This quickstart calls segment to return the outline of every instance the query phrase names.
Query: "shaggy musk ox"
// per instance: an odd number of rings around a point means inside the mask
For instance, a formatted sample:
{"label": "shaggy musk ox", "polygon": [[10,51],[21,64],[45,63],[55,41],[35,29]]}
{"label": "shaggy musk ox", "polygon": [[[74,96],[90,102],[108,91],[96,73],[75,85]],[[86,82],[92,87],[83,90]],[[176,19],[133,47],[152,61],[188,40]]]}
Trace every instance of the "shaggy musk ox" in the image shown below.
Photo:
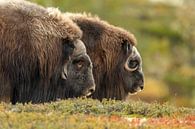
{"label": "shaggy musk ox", "polygon": [[97,17],[93,17],[85,14],[81,14],[65,13],[65,15],[71,18],[80,28],[83,32],[82,40],[85,44],[87,49],[87,53],[88,53],[92,61],[94,67],[93,72],[96,85],[96,90],[92,96],[94,98],[100,99],[105,98],[110,98],[115,99],[124,100],[129,93],[134,93],[142,90],[144,85],[144,78],[142,70],[142,62],[141,57],[135,46],[136,42],[134,35],[128,32],[121,28],[111,25],[106,22],[101,20]]}
{"label": "shaggy musk ox", "polygon": [[40,6],[24,1],[8,1],[0,1],[0,101],[12,102],[13,104],[17,102],[23,102],[21,103],[30,102],[35,103],[53,101],[57,99],[62,99],[70,97],[75,97],[89,95],[94,91],[95,85],[92,73],[92,64],[90,58],[86,53],[86,49],[83,43],[80,39],[82,35],[81,30],[68,18],[63,15],[58,11],[53,10],[48,10]]}

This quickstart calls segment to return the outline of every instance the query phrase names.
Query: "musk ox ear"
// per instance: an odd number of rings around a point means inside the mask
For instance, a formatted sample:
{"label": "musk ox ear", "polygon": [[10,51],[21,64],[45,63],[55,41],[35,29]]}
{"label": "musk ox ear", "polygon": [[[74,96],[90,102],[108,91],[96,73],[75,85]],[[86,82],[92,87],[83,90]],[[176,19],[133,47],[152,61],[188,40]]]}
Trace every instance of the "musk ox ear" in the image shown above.
{"label": "musk ox ear", "polygon": [[124,40],[122,44],[122,48],[125,54],[125,55],[132,52],[132,47],[133,47],[131,43],[130,43],[126,40]]}

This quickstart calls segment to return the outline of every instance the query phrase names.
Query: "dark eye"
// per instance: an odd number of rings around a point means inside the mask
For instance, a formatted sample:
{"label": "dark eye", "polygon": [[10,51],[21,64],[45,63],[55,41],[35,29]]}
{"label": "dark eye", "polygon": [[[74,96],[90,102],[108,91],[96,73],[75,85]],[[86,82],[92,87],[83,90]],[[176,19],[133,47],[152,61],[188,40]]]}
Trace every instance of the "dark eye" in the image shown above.
{"label": "dark eye", "polygon": [[81,61],[76,64],[76,65],[78,69],[81,69],[82,68],[84,63]]}
{"label": "dark eye", "polygon": [[138,65],[139,65],[137,60],[130,60],[128,64],[128,67],[132,69],[134,69],[138,67]]}
{"label": "dark eye", "polygon": [[133,71],[137,70],[138,66],[139,68],[139,64],[138,60],[130,60],[126,62],[125,65],[125,69],[129,71]]}
{"label": "dark eye", "polygon": [[73,64],[76,68],[78,70],[82,69],[85,63],[83,60],[76,60],[72,62],[74,63]]}

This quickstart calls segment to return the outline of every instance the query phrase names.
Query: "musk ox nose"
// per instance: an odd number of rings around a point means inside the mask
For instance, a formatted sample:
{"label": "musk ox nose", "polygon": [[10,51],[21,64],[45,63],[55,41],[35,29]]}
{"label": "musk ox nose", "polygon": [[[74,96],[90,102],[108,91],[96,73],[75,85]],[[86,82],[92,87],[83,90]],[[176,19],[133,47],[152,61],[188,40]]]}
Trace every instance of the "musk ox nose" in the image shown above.
{"label": "musk ox nose", "polygon": [[134,86],[136,92],[142,91],[144,88],[144,81],[142,77],[141,79],[137,80],[137,81]]}
{"label": "musk ox nose", "polygon": [[139,86],[142,91],[144,89],[144,85],[141,85]]}
{"label": "musk ox nose", "polygon": [[144,88],[144,76],[143,72],[138,72],[135,77],[136,77],[136,84],[142,91]]}
{"label": "musk ox nose", "polygon": [[95,85],[91,86],[86,92],[86,96],[90,96],[95,90]]}
{"label": "musk ox nose", "polygon": [[138,85],[142,91],[144,88],[144,80],[142,78],[140,81],[139,79]]}
{"label": "musk ox nose", "polygon": [[88,92],[93,93],[95,90],[95,85],[91,87],[88,91]]}

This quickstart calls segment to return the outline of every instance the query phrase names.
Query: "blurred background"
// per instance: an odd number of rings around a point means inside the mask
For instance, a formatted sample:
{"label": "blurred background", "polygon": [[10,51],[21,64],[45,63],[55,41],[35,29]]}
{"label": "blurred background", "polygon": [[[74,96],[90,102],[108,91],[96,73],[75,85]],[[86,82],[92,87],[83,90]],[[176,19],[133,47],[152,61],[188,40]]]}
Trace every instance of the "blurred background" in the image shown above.
{"label": "blurred background", "polygon": [[173,105],[188,107],[195,107],[195,0],[125,0],[30,0],[46,7],[50,6],[57,7],[62,11],[67,12],[89,12],[94,15],[98,15],[102,19],[107,21],[111,24],[121,27],[135,34],[138,41],[138,49],[143,59],[143,68],[145,75],[145,89],[136,95],[132,95],[128,97],[127,102],[131,99],[138,99],[149,102],[157,101],[158,102],[167,102]]}

